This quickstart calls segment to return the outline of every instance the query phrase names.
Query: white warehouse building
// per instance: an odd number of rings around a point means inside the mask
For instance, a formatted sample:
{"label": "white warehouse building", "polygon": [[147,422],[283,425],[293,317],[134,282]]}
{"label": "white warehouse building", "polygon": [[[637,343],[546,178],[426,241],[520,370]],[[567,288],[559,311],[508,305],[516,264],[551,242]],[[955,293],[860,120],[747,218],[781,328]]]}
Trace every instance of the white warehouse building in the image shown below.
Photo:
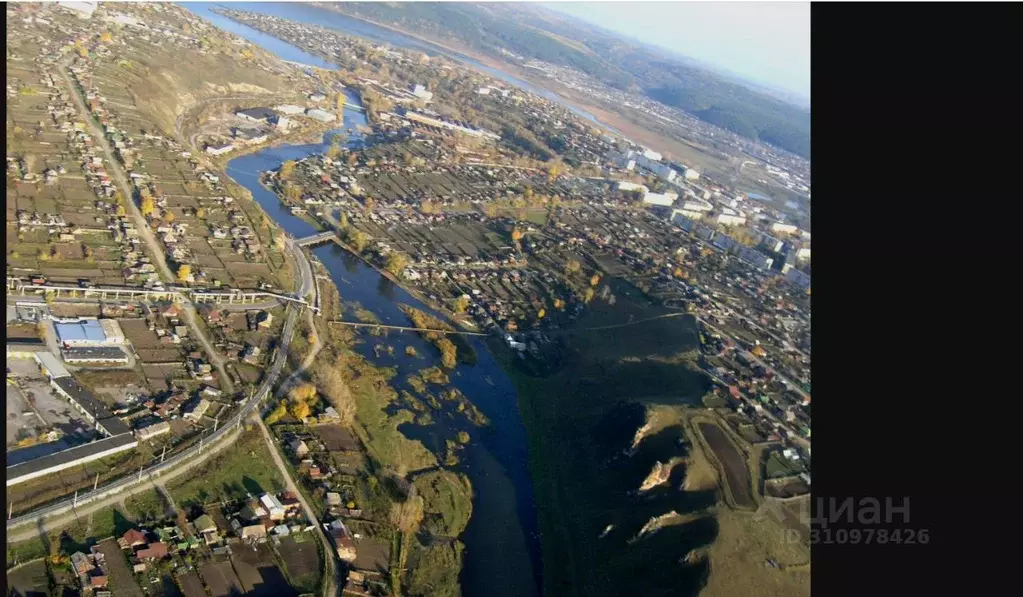
{"label": "white warehouse building", "polygon": [[677,193],[668,192],[663,194],[655,193],[646,193],[643,198],[643,203],[646,204],[669,207],[674,204],[678,197]]}

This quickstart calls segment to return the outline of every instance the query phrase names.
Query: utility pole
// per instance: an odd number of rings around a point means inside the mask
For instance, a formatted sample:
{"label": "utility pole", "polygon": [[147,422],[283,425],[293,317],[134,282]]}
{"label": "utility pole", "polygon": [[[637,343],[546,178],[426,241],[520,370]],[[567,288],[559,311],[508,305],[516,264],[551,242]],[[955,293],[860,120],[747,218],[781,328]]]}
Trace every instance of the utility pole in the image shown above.
{"label": "utility pole", "polygon": [[97,473],[94,484],[94,490],[92,491],[96,491],[98,487],[98,485],[100,475],[98,471]]}
{"label": "utility pole", "polygon": [[11,520],[13,516],[13,501],[12,501],[9,507],[9,515],[8,520]]}
{"label": "utility pole", "polygon": [[161,455],[160,463],[162,464],[164,461],[165,456],[167,448],[167,444],[165,444]]}
{"label": "utility pole", "polygon": [[78,490],[76,490],[74,495],[73,502],[73,508],[77,508],[77,504]]}
{"label": "utility pole", "polygon": [[218,426],[219,418],[219,413],[215,418],[214,434],[216,431]]}

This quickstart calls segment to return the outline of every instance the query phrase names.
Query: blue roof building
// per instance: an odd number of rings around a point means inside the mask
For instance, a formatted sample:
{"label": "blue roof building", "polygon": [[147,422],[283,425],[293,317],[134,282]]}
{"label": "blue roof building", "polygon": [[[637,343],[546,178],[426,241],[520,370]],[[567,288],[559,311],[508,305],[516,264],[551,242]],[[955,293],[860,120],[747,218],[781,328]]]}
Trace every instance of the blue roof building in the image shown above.
{"label": "blue roof building", "polygon": [[55,323],[55,328],[59,341],[64,344],[73,345],[101,344],[106,342],[106,334],[102,326],[98,320],[84,320],[79,322],[67,323]]}

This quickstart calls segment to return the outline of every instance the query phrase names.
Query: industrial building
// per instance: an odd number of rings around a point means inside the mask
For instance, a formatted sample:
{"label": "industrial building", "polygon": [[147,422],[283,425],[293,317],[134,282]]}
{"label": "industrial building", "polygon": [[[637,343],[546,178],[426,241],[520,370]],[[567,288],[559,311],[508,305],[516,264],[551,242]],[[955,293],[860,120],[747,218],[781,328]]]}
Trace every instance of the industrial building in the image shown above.
{"label": "industrial building", "polygon": [[271,109],[263,107],[259,107],[236,111],[236,116],[254,122],[269,123],[277,114]]}
{"label": "industrial building", "polygon": [[646,193],[643,198],[643,203],[651,205],[663,206],[667,207],[673,205],[678,198],[677,193],[671,192],[667,192],[665,193]]}
{"label": "industrial building", "polygon": [[128,425],[110,412],[104,404],[72,378],[56,356],[49,352],[36,352],[35,357],[44,373],[50,378],[50,384],[58,394],[68,399],[70,404],[107,437],[103,439],[11,466],[6,469],[7,487],[113,455],[133,448],[138,445]]}
{"label": "industrial building", "polygon": [[222,143],[224,144],[207,145],[205,149],[208,154],[216,156],[221,155],[228,153],[234,149],[234,145],[229,143]]}
{"label": "industrial building", "polygon": [[411,111],[406,111],[403,116],[408,120],[429,126],[440,128],[444,128],[472,136],[485,138],[499,140],[500,136],[491,132],[479,129],[475,129],[435,118],[426,115]]}
{"label": "industrial building", "polygon": [[144,441],[171,431],[170,423],[166,421],[163,421],[140,428],[135,431],[135,435],[138,440]]}
{"label": "industrial building", "polygon": [[54,326],[59,342],[68,348],[75,347],[104,346],[125,344],[125,337],[117,321],[112,319],[86,319],[74,322],[57,322]]}
{"label": "industrial building", "polygon": [[431,101],[433,97],[433,93],[429,91],[422,85],[417,84],[412,88],[411,92],[414,96],[427,102]]}
{"label": "industrial building", "polygon": [[634,183],[627,181],[617,181],[617,189],[621,191],[640,191],[644,194],[648,193],[649,189],[645,185]]}
{"label": "industrial building", "polygon": [[6,468],[6,486],[8,487],[63,470],[79,466],[85,463],[104,458],[137,447],[137,440],[129,434],[114,436],[55,453],[12,466]]}
{"label": "industrial building", "polygon": [[130,361],[129,355],[120,348],[115,346],[102,346],[100,347],[79,347],[69,348],[62,351],[62,356],[65,362],[72,365],[81,364],[128,364]]}
{"label": "industrial building", "polygon": [[274,107],[274,110],[281,113],[289,115],[299,115],[305,113],[305,108],[295,105],[290,105],[286,104],[284,105],[279,105]]}
{"label": "industrial building", "polygon": [[337,119],[336,115],[321,109],[315,108],[311,108],[306,111],[306,115],[311,118],[320,122],[332,122]]}

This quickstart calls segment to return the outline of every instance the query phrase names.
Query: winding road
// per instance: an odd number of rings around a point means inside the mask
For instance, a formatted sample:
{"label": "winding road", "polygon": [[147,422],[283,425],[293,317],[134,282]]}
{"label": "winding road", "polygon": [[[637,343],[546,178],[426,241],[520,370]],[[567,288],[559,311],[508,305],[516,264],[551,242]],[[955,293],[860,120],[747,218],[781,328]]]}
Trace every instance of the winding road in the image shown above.
{"label": "winding road", "polygon": [[[106,137],[86,105],[80,89],[69,74],[70,58],[60,64],[58,69],[74,100],[78,111],[86,122],[92,136],[103,153],[106,164],[124,199],[129,215],[134,221],[136,229],[148,248],[148,252],[165,283],[170,283],[176,279],[167,264],[165,251],[156,238],[151,228],[133,199],[132,186],[113,153]],[[185,321],[194,337],[199,341],[218,373],[218,380],[230,394],[234,393],[233,382],[226,370],[224,357],[217,353],[204,330],[198,323],[197,315],[193,304],[187,300],[182,303]]]}

